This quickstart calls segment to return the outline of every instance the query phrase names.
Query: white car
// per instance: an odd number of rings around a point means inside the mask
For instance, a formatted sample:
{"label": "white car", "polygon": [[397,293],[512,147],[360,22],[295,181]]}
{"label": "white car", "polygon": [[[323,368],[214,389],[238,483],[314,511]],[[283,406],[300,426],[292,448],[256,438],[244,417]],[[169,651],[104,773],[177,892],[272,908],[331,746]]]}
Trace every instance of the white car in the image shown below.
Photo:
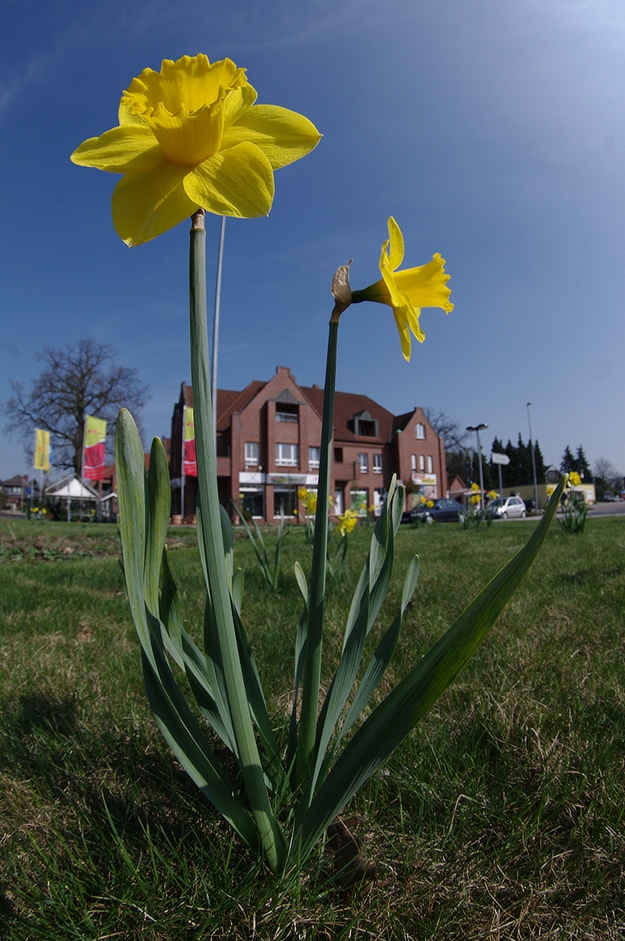
{"label": "white car", "polygon": [[526,507],[524,501],[519,497],[511,496],[503,499],[497,498],[490,502],[485,511],[489,514],[493,517],[502,519],[526,517]]}

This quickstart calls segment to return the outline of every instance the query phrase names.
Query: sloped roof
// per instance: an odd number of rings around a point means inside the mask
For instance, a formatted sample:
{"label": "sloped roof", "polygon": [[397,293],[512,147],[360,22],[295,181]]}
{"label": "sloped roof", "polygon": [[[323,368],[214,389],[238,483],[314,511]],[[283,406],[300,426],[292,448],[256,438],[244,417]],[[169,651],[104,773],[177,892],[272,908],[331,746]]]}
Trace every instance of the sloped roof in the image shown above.
{"label": "sloped roof", "polygon": [[[354,417],[364,412],[369,412],[371,416],[378,424],[378,436],[365,436],[371,441],[378,441],[386,443],[391,441],[393,430],[393,414],[367,396],[358,394],[337,391],[335,395],[334,412],[334,420],[335,440],[354,441],[361,441],[364,436],[355,434],[353,429],[350,425]],[[314,385],[313,387],[300,387],[306,398],[317,413],[321,416],[323,411],[323,389]]]}
{"label": "sloped roof", "polygon": [[[390,443],[396,431],[404,428],[414,414],[414,410],[397,417],[366,395],[336,391],[335,396],[334,421],[334,435],[336,440],[352,442],[357,442],[365,439],[371,442]],[[217,393],[217,431],[226,432],[230,426],[232,414],[241,411],[268,385],[267,381],[253,380],[241,391],[219,389]],[[323,389],[316,385],[309,387],[298,386],[293,377],[291,377],[309,405],[321,419],[323,411]],[[378,434],[374,436],[355,435],[353,420],[356,416],[362,417],[365,412],[378,423]],[[192,388],[183,382],[181,390],[181,402],[184,395],[184,405],[193,406]]]}
{"label": "sloped roof", "polygon": [[98,495],[78,479],[74,477],[59,482],[60,485],[54,485],[58,488],[52,491],[46,490],[46,496],[74,499],[98,500]]}

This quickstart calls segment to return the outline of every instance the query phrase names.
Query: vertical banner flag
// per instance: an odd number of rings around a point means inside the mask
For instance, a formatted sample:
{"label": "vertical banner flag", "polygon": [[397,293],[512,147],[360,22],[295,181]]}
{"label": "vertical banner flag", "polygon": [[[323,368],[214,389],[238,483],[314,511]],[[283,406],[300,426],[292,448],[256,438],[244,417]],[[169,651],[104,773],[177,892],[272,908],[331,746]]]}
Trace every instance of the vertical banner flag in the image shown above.
{"label": "vertical banner flag", "polygon": [[104,478],[107,421],[91,416],[86,416],[85,427],[83,464],[83,477],[92,480],[99,480]]}
{"label": "vertical banner flag", "polygon": [[192,407],[185,407],[184,414],[184,434],[183,471],[185,476],[190,476],[197,477],[196,448],[194,424],[194,412]]}
{"label": "vertical banner flag", "polygon": [[34,466],[35,470],[49,471],[50,467],[50,432],[42,429],[35,429]]}

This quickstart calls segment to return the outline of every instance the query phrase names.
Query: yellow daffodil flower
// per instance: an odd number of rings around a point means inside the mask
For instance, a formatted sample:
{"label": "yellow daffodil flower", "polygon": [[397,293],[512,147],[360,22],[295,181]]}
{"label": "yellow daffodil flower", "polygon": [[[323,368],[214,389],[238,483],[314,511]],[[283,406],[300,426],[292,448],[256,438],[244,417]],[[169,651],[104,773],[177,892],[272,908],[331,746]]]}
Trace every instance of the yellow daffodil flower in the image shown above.
{"label": "yellow daffodil flower", "polygon": [[119,126],[83,142],[70,157],[74,163],[124,175],[113,192],[112,207],[115,229],[128,246],[143,243],[172,228],[201,208],[216,214],[248,218],[266,215],[271,208],[274,192],[273,171],[303,157],[315,147],[321,135],[307,117],[278,106],[255,104],[257,92],[247,81],[244,71],[227,58],[211,64],[205,54],[163,61],[159,72],[146,68],[123,93],[119,109]]}
{"label": "yellow daffodil flower", "polygon": [[394,218],[390,217],[388,221],[389,239],[383,243],[379,263],[382,279],[364,290],[352,292],[351,299],[353,303],[369,300],[386,304],[392,308],[400,337],[403,355],[409,362],[411,351],[411,332],[420,343],[426,339],[418,318],[422,307],[441,307],[447,314],[455,306],[448,300],[452,290],[446,286],[449,278],[444,269],[445,261],[440,254],[435,254],[431,262],[419,267],[397,271],[404,258],[404,240],[401,230]]}
{"label": "yellow daffodil flower", "polygon": [[580,474],[572,470],[569,475],[569,484],[574,487],[579,486],[582,482]]}
{"label": "yellow daffodil flower", "polygon": [[299,500],[305,505],[308,515],[313,515],[316,513],[317,503],[317,491],[310,491],[305,487],[300,487],[297,492]]}
{"label": "yellow daffodil flower", "polygon": [[337,517],[337,523],[340,534],[342,537],[353,531],[353,530],[357,524],[359,514],[357,510],[348,509],[342,514]]}

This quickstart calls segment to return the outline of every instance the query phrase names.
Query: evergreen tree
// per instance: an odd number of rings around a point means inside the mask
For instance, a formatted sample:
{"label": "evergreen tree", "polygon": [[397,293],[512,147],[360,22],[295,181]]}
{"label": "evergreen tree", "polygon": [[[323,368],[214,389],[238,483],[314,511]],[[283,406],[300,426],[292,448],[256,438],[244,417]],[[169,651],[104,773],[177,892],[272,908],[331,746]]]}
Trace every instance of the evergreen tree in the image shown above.
{"label": "evergreen tree", "polygon": [[567,444],[560,466],[561,473],[569,473],[577,470],[576,464],[576,460]]}
{"label": "evergreen tree", "polygon": [[576,465],[575,469],[580,475],[582,479],[585,483],[589,483],[593,481],[593,477],[592,472],[585,455],[583,447],[580,445],[577,450],[576,457]]}
{"label": "evergreen tree", "polygon": [[534,457],[536,465],[536,475],[538,483],[545,483],[546,466],[538,441],[534,441]]}

